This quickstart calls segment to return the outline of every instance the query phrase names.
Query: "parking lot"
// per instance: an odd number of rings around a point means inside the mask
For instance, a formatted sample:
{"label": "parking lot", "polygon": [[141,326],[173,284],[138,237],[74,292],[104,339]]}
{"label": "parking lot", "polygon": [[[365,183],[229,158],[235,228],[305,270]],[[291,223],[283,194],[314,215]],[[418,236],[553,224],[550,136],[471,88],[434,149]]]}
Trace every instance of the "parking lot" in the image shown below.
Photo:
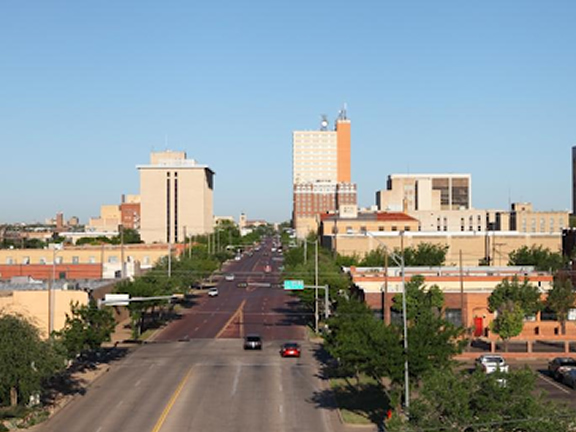
{"label": "parking lot", "polygon": [[[576,391],[560,382],[555,381],[553,377],[548,374],[548,362],[544,360],[534,360],[530,361],[522,360],[510,360],[506,362],[510,365],[511,370],[522,368],[527,366],[536,373],[538,378],[536,382],[537,390],[544,391],[549,399],[560,403],[564,403],[576,410]],[[467,361],[462,364],[471,369],[474,368],[474,361]],[[576,358],[573,354],[572,357]]]}

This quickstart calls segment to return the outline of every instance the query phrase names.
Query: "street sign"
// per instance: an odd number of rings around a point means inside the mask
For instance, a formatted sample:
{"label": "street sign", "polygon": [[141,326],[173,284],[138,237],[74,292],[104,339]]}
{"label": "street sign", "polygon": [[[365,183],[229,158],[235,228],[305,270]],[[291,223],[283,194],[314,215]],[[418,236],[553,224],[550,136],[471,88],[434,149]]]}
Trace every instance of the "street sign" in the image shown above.
{"label": "street sign", "polygon": [[284,289],[287,290],[303,290],[304,288],[304,281],[302,280],[285,280],[284,283]]}
{"label": "street sign", "polygon": [[129,299],[129,294],[105,294],[105,296],[104,303],[109,306],[127,306],[129,303],[130,297]]}

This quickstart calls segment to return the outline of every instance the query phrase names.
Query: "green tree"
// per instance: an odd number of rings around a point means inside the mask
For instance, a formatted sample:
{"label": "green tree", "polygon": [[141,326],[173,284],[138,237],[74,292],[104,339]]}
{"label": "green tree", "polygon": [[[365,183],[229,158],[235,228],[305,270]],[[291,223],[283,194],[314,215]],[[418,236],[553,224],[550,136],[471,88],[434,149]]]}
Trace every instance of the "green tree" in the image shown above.
{"label": "green tree", "polygon": [[508,343],[511,338],[519,335],[522,331],[525,314],[520,305],[511,301],[507,301],[498,307],[496,317],[491,324],[491,330],[500,336],[504,343],[504,348],[505,352],[508,352]]}
{"label": "green tree", "polygon": [[405,266],[443,266],[445,262],[446,256],[449,246],[431,243],[421,243],[414,247],[408,247],[403,250],[396,248],[394,249],[394,253],[399,256],[403,254]]}
{"label": "green tree", "polygon": [[549,309],[555,312],[557,319],[561,325],[561,331],[562,335],[566,335],[566,322],[568,318],[568,314],[569,310],[575,307],[576,297],[576,293],[569,278],[563,279],[556,277],[553,283],[553,288],[548,293],[545,303]]}
{"label": "green tree", "polygon": [[358,378],[362,374],[368,375],[381,384],[382,377],[389,377],[394,384],[393,388],[382,387],[388,394],[390,400],[398,399],[393,392],[398,388],[397,384],[402,381],[404,366],[404,357],[400,333],[396,327],[384,325],[381,320],[375,319],[370,309],[362,302],[354,298],[348,299],[342,297],[338,299],[335,315],[329,319],[328,323],[331,331],[326,337],[324,346],[329,353],[338,360],[338,370],[341,375]]}
{"label": "green tree", "polygon": [[86,305],[81,305],[78,303],[71,304],[71,313],[66,315],[66,319],[64,327],[58,334],[61,338],[70,358],[86,350],[95,350],[99,348],[103,342],[110,341],[111,335],[115,327],[115,321],[112,313],[108,308],[98,309],[96,302],[92,300]]}
{"label": "green tree", "polygon": [[0,402],[4,405],[10,404],[12,406],[27,402],[32,395],[41,391],[43,382],[64,367],[64,358],[52,339],[41,340],[38,328],[21,316],[13,314],[2,314],[0,318]]}
{"label": "green tree", "polygon": [[525,246],[513,251],[509,255],[509,260],[508,265],[517,266],[534,266],[537,270],[555,272],[563,267],[567,261],[560,252],[553,252],[541,245],[532,245],[530,248]]}
{"label": "green tree", "polygon": [[379,247],[376,249],[372,250],[364,255],[364,256],[358,265],[362,267],[384,267],[387,253],[383,247]]}
{"label": "green tree", "polygon": [[538,287],[531,284],[526,277],[521,283],[517,275],[511,279],[505,278],[502,282],[498,284],[492,292],[488,299],[488,304],[490,312],[494,312],[510,301],[519,305],[525,315],[533,315],[542,309],[541,295]]}
{"label": "green tree", "polygon": [[450,369],[437,368],[424,379],[417,398],[413,400],[409,418],[395,416],[385,425],[388,432],[411,432],[427,430],[440,430],[448,432],[472,431],[477,432],[565,432],[572,431],[576,416],[571,409],[547,400],[543,394],[535,392],[536,375],[527,368],[511,372],[506,375],[506,385],[502,385],[497,374],[485,374],[479,371],[470,374],[466,371],[456,372]]}
{"label": "green tree", "polygon": [[[460,326],[456,326],[443,318],[442,311],[444,300],[444,296],[441,290],[435,285],[427,287],[423,276],[418,275],[411,278],[405,285],[408,332],[408,357],[410,377],[413,382],[418,383],[432,368],[443,368],[452,366],[454,355],[461,353],[467,341],[463,338],[465,329]],[[402,313],[402,294],[398,293],[394,298],[392,309]]]}

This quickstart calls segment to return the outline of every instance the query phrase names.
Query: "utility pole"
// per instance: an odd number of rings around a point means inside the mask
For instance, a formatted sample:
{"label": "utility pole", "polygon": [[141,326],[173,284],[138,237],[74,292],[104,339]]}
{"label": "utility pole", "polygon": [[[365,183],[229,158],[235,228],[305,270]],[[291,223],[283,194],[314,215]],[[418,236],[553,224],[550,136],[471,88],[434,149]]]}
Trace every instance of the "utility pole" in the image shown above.
{"label": "utility pole", "polygon": [[123,280],[126,276],[125,268],[124,251],[124,229],[123,224],[119,225],[120,232],[121,248],[121,277]]}
{"label": "utility pole", "polygon": [[319,321],[318,298],[318,240],[316,240],[315,245],[315,330],[317,334],[319,330]]}
{"label": "utility pole", "polygon": [[388,290],[388,255],[387,251],[383,251],[385,252],[385,272],[384,291],[380,293],[382,294],[381,300],[382,316],[382,320],[385,324],[386,322],[386,297]]}
{"label": "utility pole", "polygon": [[171,241],[169,241],[168,246],[168,265],[167,274],[168,278],[171,278]]}
{"label": "utility pole", "polygon": [[304,243],[304,264],[308,263],[307,262],[307,241],[305,238]]}
{"label": "utility pole", "polygon": [[460,295],[461,315],[461,319],[463,327],[466,327],[466,323],[464,311],[464,291],[463,270],[462,255],[462,251],[460,248],[459,255],[460,279]]}
{"label": "utility pole", "polygon": [[403,294],[402,296],[403,318],[404,347],[405,357],[405,403],[406,411],[409,412],[410,399],[409,382],[408,347],[407,320],[406,290],[405,277],[405,268],[403,238],[404,231],[400,231],[401,241],[401,249],[402,253],[401,257],[401,274]]}

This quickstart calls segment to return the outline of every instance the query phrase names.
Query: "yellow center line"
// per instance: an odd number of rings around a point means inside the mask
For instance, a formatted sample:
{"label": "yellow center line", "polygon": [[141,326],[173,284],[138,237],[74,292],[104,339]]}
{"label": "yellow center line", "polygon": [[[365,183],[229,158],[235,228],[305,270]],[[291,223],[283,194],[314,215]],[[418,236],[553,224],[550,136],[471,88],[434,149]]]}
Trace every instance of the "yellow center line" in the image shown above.
{"label": "yellow center line", "polygon": [[181,381],[168,403],[164,409],[161,415],[152,431],[153,432],[159,432],[163,425],[172,408],[184,386],[188,380],[192,372],[192,367],[191,367],[185,377]]}
{"label": "yellow center line", "polygon": [[238,308],[230,318],[225,324],[215,337],[216,338],[220,338],[221,336],[227,328],[242,310],[246,302],[245,298],[241,303]]}

